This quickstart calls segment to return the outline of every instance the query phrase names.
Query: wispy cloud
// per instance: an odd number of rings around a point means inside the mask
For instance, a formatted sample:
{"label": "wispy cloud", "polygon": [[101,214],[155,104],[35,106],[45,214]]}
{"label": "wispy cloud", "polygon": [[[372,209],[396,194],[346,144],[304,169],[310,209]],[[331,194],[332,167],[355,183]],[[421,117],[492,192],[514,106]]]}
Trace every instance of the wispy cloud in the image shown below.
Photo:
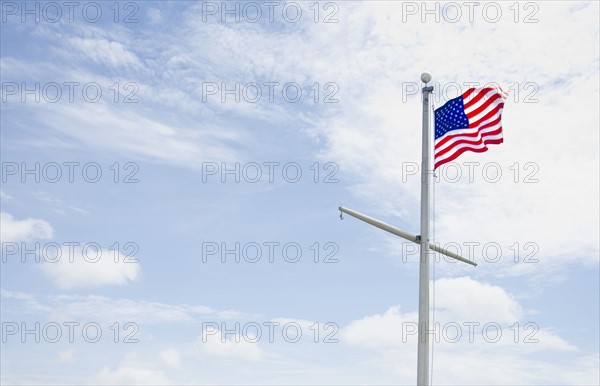
{"label": "wispy cloud", "polygon": [[50,239],[54,236],[54,231],[51,225],[45,220],[34,218],[29,218],[21,220],[16,219],[10,214],[6,212],[0,212],[0,239],[4,242],[16,242],[29,241],[37,239]]}
{"label": "wispy cloud", "polygon": [[2,289],[1,295],[3,299],[3,313],[10,314],[19,310],[28,313],[37,314],[51,320],[58,321],[67,320],[95,320],[108,323],[120,320],[132,320],[149,325],[167,323],[190,323],[207,318],[225,319],[238,318],[249,318],[253,316],[232,310],[216,310],[207,306],[195,304],[174,304],[92,295],[51,295],[40,298],[30,294]]}

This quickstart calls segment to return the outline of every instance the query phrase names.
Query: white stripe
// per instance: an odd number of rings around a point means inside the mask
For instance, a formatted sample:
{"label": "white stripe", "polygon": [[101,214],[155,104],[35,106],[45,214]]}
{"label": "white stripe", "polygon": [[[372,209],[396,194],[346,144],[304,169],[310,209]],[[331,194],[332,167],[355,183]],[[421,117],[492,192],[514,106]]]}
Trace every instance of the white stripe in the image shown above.
{"label": "white stripe", "polygon": [[[469,122],[472,123],[472,122],[476,122],[487,114],[493,110],[500,104],[504,102],[504,99],[500,98],[499,98],[494,101],[482,111],[478,114],[474,116],[469,118]],[[467,115],[471,112],[475,110],[476,109],[469,109],[469,111],[464,110],[466,115]],[[502,113],[502,109],[501,109],[493,116],[496,116]]]}
{"label": "white stripe", "polygon": [[495,94],[499,94],[504,101],[507,97],[509,95],[499,88],[493,88],[490,90],[484,91],[484,88],[475,88],[473,92],[469,96],[463,100],[463,103],[466,104],[470,101],[476,97],[481,93],[485,92],[487,94],[479,100],[476,104],[470,107],[469,111],[475,109],[481,105],[485,100],[491,98]]}
{"label": "white stripe", "polygon": [[448,136],[453,135],[451,136],[458,135],[469,134],[476,133],[478,130],[477,126],[473,128],[469,128],[454,130],[449,131],[443,136],[437,139],[435,139],[434,144],[435,145],[443,140]]}
{"label": "white stripe", "polygon": [[[503,133],[497,133],[499,134],[491,135],[484,135],[480,138],[478,138],[483,140],[483,142],[484,142],[488,140],[501,139],[503,138]],[[450,152],[449,151],[450,154],[455,152],[457,148],[458,149],[465,147],[473,147],[477,148],[480,147],[484,147],[481,145],[479,145],[471,143],[462,143],[462,144],[455,145],[457,146]],[[443,149],[438,149],[438,153],[439,152]]]}
{"label": "white stripe", "polygon": [[[453,134],[458,130],[452,131],[451,139],[447,141],[444,145],[436,149],[438,152],[448,147],[453,145],[456,141],[472,138],[474,140],[475,138],[466,136],[460,134],[468,134],[466,133],[462,133],[463,129],[458,135]],[[486,135],[485,134],[493,131],[501,127],[503,123],[499,122],[497,124],[486,128],[481,130],[474,129],[470,129],[469,133],[479,132],[479,134],[476,138],[481,138],[482,134]],[[441,136],[436,142],[434,146],[435,147],[439,141],[440,141],[446,138]]]}
{"label": "white stripe", "polygon": [[[447,159],[452,158],[455,153],[463,148],[478,149],[486,148],[488,146],[484,143],[479,144],[461,144],[456,146],[452,151],[445,154],[439,157],[435,157],[434,164],[436,164],[440,162]],[[486,140],[501,139],[502,138],[502,134],[494,136],[488,136],[485,138]]]}
{"label": "white stripe", "polygon": [[480,94],[485,92],[485,95],[476,103],[468,108],[465,108],[465,112],[469,112],[474,110],[481,106],[488,99],[492,96],[496,94],[499,94],[494,90],[490,90],[484,91],[484,89],[480,88],[479,88],[468,97],[463,102],[466,106],[469,102]]}
{"label": "white stripe", "polygon": [[[498,113],[493,115],[487,119],[483,121],[479,122],[480,123],[476,126],[472,128],[478,130],[479,130],[479,128],[488,124],[496,120],[498,120],[498,123],[495,125],[501,124],[501,117],[502,109],[500,109]],[[497,119],[500,118],[499,120]]]}
{"label": "white stripe", "polygon": [[[462,136],[458,137],[454,137],[441,147],[433,149],[437,155],[446,149],[456,146],[456,143],[465,140],[471,142],[475,142],[480,140],[485,137],[486,138],[490,137],[492,131],[499,127],[494,127],[487,131],[482,131],[476,138],[470,137],[464,137]],[[496,136],[502,137],[502,133],[493,135]]]}
{"label": "white stripe", "polygon": [[493,140],[498,139],[502,139],[503,137],[502,133],[496,135],[484,136],[485,140],[478,144],[468,143],[464,143],[457,145],[456,146],[452,151],[447,153],[442,156],[444,158],[449,158],[445,155],[447,154],[453,154],[457,151],[461,149],[466,147],[476,149],[480,149],[486,147],[485,141]]}

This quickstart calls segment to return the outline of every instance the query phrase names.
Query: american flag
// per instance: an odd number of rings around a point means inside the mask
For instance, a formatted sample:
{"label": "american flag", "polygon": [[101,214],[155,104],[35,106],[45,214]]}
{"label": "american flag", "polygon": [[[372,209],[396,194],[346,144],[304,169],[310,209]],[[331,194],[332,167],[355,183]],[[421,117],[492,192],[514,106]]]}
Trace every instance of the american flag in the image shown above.
{"label": "american flag", "polygon": [[487,145],[503,143],[501,116],[505,100],[508,94],[499,88],[486,87],[484,88],[470,88],[460,96],[450,100],[441,107],[435,110],[434,169],[455,159],[466,151],[483,152],[488,150]]}

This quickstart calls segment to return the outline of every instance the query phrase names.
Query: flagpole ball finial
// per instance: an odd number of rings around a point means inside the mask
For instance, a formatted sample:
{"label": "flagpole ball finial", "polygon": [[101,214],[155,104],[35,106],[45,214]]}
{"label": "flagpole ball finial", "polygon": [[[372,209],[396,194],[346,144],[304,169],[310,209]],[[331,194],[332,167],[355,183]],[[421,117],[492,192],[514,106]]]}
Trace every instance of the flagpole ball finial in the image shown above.
{"label": "flagpole ball finial", "polygon": [[421,74],[421,81],[426,84],[430,82],[432,78],[431,74],[425,72]]}

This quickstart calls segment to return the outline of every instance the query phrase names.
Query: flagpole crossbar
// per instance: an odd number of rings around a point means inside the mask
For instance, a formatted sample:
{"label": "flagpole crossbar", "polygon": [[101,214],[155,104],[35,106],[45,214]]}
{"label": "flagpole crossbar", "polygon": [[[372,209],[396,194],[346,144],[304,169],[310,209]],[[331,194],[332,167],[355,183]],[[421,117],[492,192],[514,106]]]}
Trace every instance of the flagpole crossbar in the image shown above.
{"label": "flagpole crossbar", "polygon": [[[351,209],[340,206],[339,208],[340,212],[340,216],[342,219],[342,213],[345,213],[349,215],[376,227],[412,242],[417,244],[421,243],[421,235],[412,235],[384,222],[357,212]],[[446,249],[432,243],[429,243],[429,248],[439,253],[459,261],[469,264],[473,266],[477,266],[476,263]]]}

